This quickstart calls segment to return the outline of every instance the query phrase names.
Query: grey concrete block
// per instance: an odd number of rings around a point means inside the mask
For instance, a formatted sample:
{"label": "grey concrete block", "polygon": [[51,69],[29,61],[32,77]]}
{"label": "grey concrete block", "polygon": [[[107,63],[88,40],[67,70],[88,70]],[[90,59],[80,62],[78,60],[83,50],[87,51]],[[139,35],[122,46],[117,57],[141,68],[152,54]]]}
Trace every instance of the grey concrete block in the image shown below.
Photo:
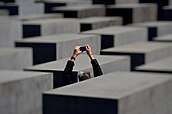
{"label": "grey concrete block", "polygon": [[128,45],[126,45],[118,47],[106,49],[101,51],[101,54],[112,55],[121,55],[130,56],[131,58],[131,70],[134,70],[136,66],[153,62],[166,58],[172,55],[172,45],[163,43],[147,42],[137,42],[139,43],[135,43]]}
{"label": "grey concrete block", "polygon": [[9,14],[10,13],[6,10],[0,10],[0,16],[8,16]]}
{"label": "grey concrete block", "polygon": [[4,9],[9,11],[9,15],[22,15],[20,16],[31,14],[43,14],[44,12],[44,5],[40,3],[32,3],[24,4],[12,3],[9,3],[5,4],[0,4],[0,9]]}
{"label": "grey concrete block", "polygon": [[172,19],[172,14],[171,16],[172,10],[172,5],[168,5],[170,6],[164,6],[163,9],[163,20],[166,20],[171,21]]}
{"label": "grey concrete block", "polygon": [[170,58],[163,59],[159,61],[151,63],[145,64],[147,65],[143,65],[136,67],[136,70],[142,72],[146,72],[161,73],[165,73],[172,74],[172,64],[171,60],[172,62],[172,57],[168,57]]}
{"label": "grey concrete block", "polygon": [[61,59],[64,58],[69,57],[73,54],[73,50],[75,46],[80,45],[84,45],[89,44],[92,48],[93,46],[92,52],[93,50],[93,54],[100,54],[100,37],[97,35],[90,35],[72,34],[64,34],[60,35],[57,35],[41,37],[30,38],[16,41],[16,46],[19,47],[29,47],[33,48],[33,58],[34,64],[38,64],[46,62],[53,61],[57,59]]}
{"label": "grey concrete block", "polygon": [[172,113],[171,105],[172,99],[172,79],[171,75],[154,74],[146,73],[116,72],[117,73],[112,73],[105,75],[89,80],[68,86],[67,86],[49,91],[43,93],[43,114],[54,114],[58,113],[69,114],[77,114],[81,113],[88,114],[106,114],[108,111],[108,114],[153,114],[151,113],[160,114],[167,114]]}
{"label": "grey concrete block", "polygon": [[114,4],[128,4],[139,3],[139,0],[93,0],[93,4],[103,4],[107,5]]}
{"label": "grey concrete block", "polygon": [[7,10],[9,13],[9,15],[18,15],[19,13],[19,9],[18,11],[19,7],[17,4],[9,3],[7,4],[0,4],[0,9]]}
{"label": "grey concrete block", "polygon": [[[129,57],[117,56],[110,56],[94,55],[94,56],[97,60],[99,63],[102,70],[103,74],[105,74],[116,71],[129,71],[130,69],[130,62]],[[63,72],[65,68],[66,64],[69,59],[70,58],[64,58],[66,59],[62,59],[55,61],[38,65],[36,65],[32,67],[25,68],[25,70],[34,71],[48,72],[52,72],[54,75],[54,88],[61,87],[59,86],[64,86],[63,76]],[[90,72],[92,77],[94,77],[93,73],[93,69],[89,59],[87,55],[84,54],[77,57],[73,71],[73,82],[77,82],[77,74],[82,71]]]}
{"label": "grey concrete block", "polygon": [[59,6],[69,6],[82,5],[91,5],[92,4],[91,0],[43,0],[42,2],[46,3],[50,3],[59,4]]}
{"label": "grey concrete block", "polygon": [[165,35],[160,37],[156,37],[154,40],[154,41],[159,42],[171,43],[172,41],[172,34],[168,34],[170,35]]}
{"label": "grey concrete block", "polygon": [[19,5],[19,7],[18,12],[19,10],[19,15],[24,16],[25,15],[38,14],[44,14],[44,5],[41,3],[31,3],[29,4],[25,4]]}
{"label": "grey concrete block", "polygon": [[45,91],[52,89],[52,83],[53,79],[52,78],[52,74],[48,73],[39,73],[33,72],[13,71],[2,71],[4,70],[0,71],[0,113],[3,114],[36,114],[42,114],[42,93]]}
{"label": "grey concrete block", "polygon": [[45,1],[41,1],[45,4],[45,13],[52,13],[53,12],[53,8],[61,6],[69,6],[84,5],[91,5],[92,3],[92,1],[90,0],[57,0],[59,1],[51,0],[43,0]]}
{"label": "grey concrete block", "polygon": [[102,28],[112,26],[118,25],[122,25],[122,18],[120,17],[91,17],[89,18],[81,19],[80,22],[81,27],[81,31],[85,31],[90,30]]}
{"label": "grey concrete block", "polygon": [[11,16],[8,18],[13,18],[20,21],[28,21],[35,20],[46,19],[50,19],[53,18],[51,19],[56,18],[62,18],[63,16],[63,15],[59,13],[60,14],[54,14],[48,13],[50,14],[35,14],[20,16]]}
{"label": "grey concrete block", "polygon": [[140,27],[144,27],[148,29],[148,34],[149,32],[148,36],[148,40],[151,41],[156,37],[166,35],[171,33],[172,31],[172,22],[168,21],[156,21],[152,22],[147,22],[132,24],[135,26]]}
{"label": "grey concrete block", "polygon": [[5,3],[9,3],[22,4],[27,4],[34,3],[36,1],[34,0],[26,0],[28,1],[22,0],[1,0]]}
{"label": "grey concrete block", "polygon": [[14,47],[14,44],[15,40],[20,39],[23,37],[21,36],[22,34],[21,22],[11,19],[4,18],[0,18],[0,36],[1,34],[0,43],[0,47]]}
{"label": "grey concrete block", "polygon": [[26,67],[28,67],[33,65],[32,53],[32,49],[26,48],[0,48],[0,69],[3,70],[22,70]]}
{"label": "grey concrete block", "polygon": [[52,10],[56,13],[63,13],[64,15],[64,17],[71,18],[84,18],[88,17],[101,16],[105,16],[106,12],[105,6],[101,5],[79,5],[75,6],[68,6],[55,8]]}
{"label": "grey concrete block", "polygon": [[123,18],[123,23],[124,25],[132,23],[143,22],[152,21],[156,21],[157,19],[157,5],[155,4],[120,4],[118,5],[109,5],[107,8],[107,14],[105,15],[110,16],[122,16]]}
{"label": "grey concrete block", "polygon": [[38,36],[44,36],[56,34],[63,33],[79,33],[80,31],[80,25],[78,20],[74,19],[64,19],[60,18],[58,19],[54,18],[56,19],[47,19],[33,20],[25,22],[23,22],[23,36],[24,38]]}
{"label": "grey concrete block", "polygon": [[144,28],[136,28],[128,27],[117,26],[113,27],[110,27],[99,29],[83,32],[83,34],[90,34],[101,35],[101,49],[105,49],[111,47],[124,45],[140,41],[146,41],[147,39],[147,30]]}
{"label": "grey concrete block", "polygon": [[[57,14],[50,14],[42,15],[38,15],[32,14],[34,15],[22,16],[1,16],[0,19],[0,32],[1,36],[0,41],[0,47],[14,47],[14,44],[15,40],[22,39],[24,36],[25,30],[27,34],[34,32],[34,30],[26,31],[29,29],[25,28],[25,29],[22,27],[23,23],[28,22],[35,20],[39,20],[41,19],[42,21],[46,19],[52,18],[53,19],[54,17],[54,20],[61,17],[63,15]],[[69,30],[67,27],[65,30]],[[79,27],[79,23],[78,21],[78,25]],[[78,30],[79,32],[79,28],[78,26]],[[64,25],[63,23],[62,25]],[[63,28],[62,26],[61,28]],[[76,26],[75,28],[77,28]]]}

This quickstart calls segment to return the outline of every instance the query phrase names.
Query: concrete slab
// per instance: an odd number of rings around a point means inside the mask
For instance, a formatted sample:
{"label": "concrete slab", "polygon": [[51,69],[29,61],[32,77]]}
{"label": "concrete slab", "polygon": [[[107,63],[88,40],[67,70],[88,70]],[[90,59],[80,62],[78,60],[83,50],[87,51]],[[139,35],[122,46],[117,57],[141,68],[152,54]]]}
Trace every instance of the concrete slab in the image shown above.
{"label": "concrete slab", "polygon": [[8,3],[6,4],[0,4],[0,9],[4,9],[9,11],[9,15],[22,15],[20,16],[31,14],[42,14],[44,13],[44,9],[43,4],[39,3],[32,3],[24,4],[12,3]]}
{"label": "concrete slab", "polygon": [[110,27],[99,29],[83,32],[83,34],[88,34],[101,35],[101,49],[105,49],[107,48],[119,46],[128,44],[140,41],[146,41],[147,39],[147,30],[144,28],[138,28],[140,27],[136,28],[119,26],[114,26],[116,27]]}
{"label": "concrete slab", "polygon": [[[41,20],[50,19],[48,18],[56,19],[61,17],[61,15],[51,14],[47,14],[45,15],[36,15],[20,16],[0,16],[0,35],[1,33],[0,40],[0,47],[14,47],[14,44],[15,40],[22,39],[24,37],[23,32],[27,32],[29,35],[30,31],[33,35],[32,31],[33,32],[34,30],[29,31],[25,31],[29,29],[25,29],[24,31],[22,25],[24,21],[30,21],[28,22],[35,20],[39,20],[41,17]],[[68,29],[69,28],[64,29],[67,31]],[[79,27],[79,23],[78,21],[78,25]],[[79,28],[78,26],[78,30],[79,32]]]}
{"label": "concrete slab", "polygon": [[[130,62],[129,57],[117,56],[110,56],[94,55],[94,56],[98,61],[102,70],[103,74],[105,74],[116,71],[129,71],[130,69]],[[54,88],[61,87],[59,86],[64,86],[63,76],[63,72],[65,68],[66,64],[69,59],[70,58],[64,58],[66,59],[62,59],[55,61],[38,65],[36,65],[32,67],[25,68],[25,70],[30,71],[52,72],[54,75]],[[84,54],[77,57],[73,71],[73,82],[77,82],[78,80],[77,74],[82,71],[90,72],[92,76],[93,77],[94,77],[93,73],[93,69],[89,59],[87,55]]]}
{"label": "concrete slab", "polygon": [[106,10],[104,5],[79,5],[75,6],[68,6],[55,8],[54,7],[53,12],[58,13],[63,13],[64,15],[64,17],[69,18],[84,18],[98,16],[105,16],[106,14]]}
{"label": "concrete slab", "polygon": [[128,4],[139,3],[139,0],[93,0],[93,4],[103,4],[107,5],[114,4]]}
{"label": "concrete slab", "polygon": [[90,30],[102,28],[112,26],[118,25],[122,25],[122,18],[120,17],[92,17],[88,18],[82,19],[80,21],[81,31],[85,31]]}
{"label": "concrete slab", "polygon": [[154,41],[159,42],[172,43],[172,34],[168,34],[170,35],[165,35],[160,37],[156,37],[154,40]]}
{"label": "concrete slab", "polygon": [[28,67],[33,65],[32,54],[32,49],[28,48],[0,48],[0,69],[3,70],[22,70],[26,67]]}
{"label": "concrete slab", "polygon": [[17,21],[12,19],[0,18],[0,36],[1,34],[0,39],[0,47],[14,47],[14,41],[18,39],[20,39],[23,37],[21,36],[22,34],[21,22]]}
{"label": "concrete slab", "polygon": [[168,5],[170,6],[164,6],[163,9],[163,20],[166,20],[171,21],[172,19],[172,13],[171,15],[172,11],[172,5]]}
{"label": "concrete slab", "polygon": [[172,57],[170,57],[159,61],[144,65],[143,65],[136,67],[136,70],[142,72],[148,72],[159,73],[163,73],[172,74],[172,65],[171,60],[172,62]]}
{"label": "concrete slab", "polygon": [[167,0],[157,0],[159,1],[155,0],[139,0],[140,3],[156,3],[158,7],[158,12],[157,10],[158,16],[158,20],[163,20],[163,12],[162,8],[163,6],[167,6],[169,3],[169,1]]}
{"label": "concrete slab", "polygon": [[0,4],[0,9],[7,10],[9,13],[9,15],[18,15],[19,13],[19,6],[15,4],[11,3],[7,3],[9,4]]}
{"label": "concrete slab", "polygon": [[63,33],[79,33],[80,31],[80,25],[78,20],[74,19],[64,19],[60,18],[58,19],[54,18],[56,19],[47,19],[33,20],[21,23],[23,24],[23,38],[38,36],[44,36],[56,34]]}
{"label": "concrete slab", "polygon": [[172,55],[172,45],[163,43],[147,42],[137,42],[139,43],[135,43],[128,45],[126,45],[118,47],[106,49],[101,51],[101,54],[105,55],[121,55],[130,56],[131,58],[131,70],[134,70],[136,66],[153,62],[166,58]]}
{"label": "concrete slab", "polygon": [[44,5],[41,3],[30,3],[32,4],[27,3],[29,4],[24,4],[20,5],[18,11],[19,11],[19,15],[23,16],[27,15],[36,14],[44,14]]}
{"label": "concrete slab", "polygon": [[69,6],[84,5],[91,5],[92,4],[91,0],[57,0],[59,1],[55,0],[44,0],[43,2],[45,5],[45,13],[52,13],[53,12],[53,8],[61,6]]}
{"label": "concrete slab", "polygon": [[22,0],[0,0],[4,2],[2,3],[12,3],[21,4],[25,4],[34,3],[36,1],[34,0],[26,0],[28,1]]}
{"label": "concrete slab", "polygon": [[168,21],[155,21],[151,22],[146,22],[133,24],[133,26],[142,27],[144,27],[148,29],[148,34],[149,32],[148,36],[148,40],[150,41],[154,40],[155,37],[166,35],[172,33],[172,22]]}
{"label": "concrete slab", "polygon": [[56,113],[61,113],[66,114],[73,113],[77,114],[81,113],[94,114],[104,114],[108,112],[108,114],[139,114],[143,113],[150,114],[154,113],[159,114],[165,114],[172,113],[171,105],[172,99],[171,95],[172,91],[172,79],[171,75],[154,74],[146,73],[126,72],[128,73],[122,72],[115,72],[117,73],[112,73],[79,83],[55,89],[50,91],[44,92],[43,97],[43,114],[49,114],[49,112]]}
{"label": "concrete slab", "polygon": [[33,72],[13,71],[7,71],[1,70],[3,71],[0,71],[0,112],[2,114],[9,114],[13,113],[18,114],[24,114],[22,113],[29,114],[34,114],[34,113],[38,114],[42,114],[42,92],[52,89],[52,83],[53,79],[52,78],[52,74],[48,73],[39,73]]}
{"label": "concrete slab", "polygon": [[56,14],[52,13],[54,14],[48,13],[50,14],[34,14],[30,15],[18,16],[11,16],[8,18],[13,18],[20,21],[27,21],[36,20],[45,19],[58,18],[62,18],[63,16],[63,15],[59,13],[60,14]]}
{"label": "concrete slab", "polygon": [[9,14],[10,13],[6,10],[0,10],[0,16],[8,16]]}
{"label": "concrete slab", "polygon": [[156,21],[157,19],[157,5],[155,4],[151,4],[151,3],[149,4],[126,4],[110,5],[108,6],[106,11],[106,15],[109,16],[119,16],[123,17],[123,23],[124,25],[132,23],[144,22],[151,21]]}
{"label": "concrete slab", "polygon": [[72,34],[60,34],[62,35],[57,35],[41,37],[30,38],[16,41],[16,46],[19,47],[31,47],[33,50],[33,62],[34,64],[38,64],[46,62],[53,61],[57,59],[61,59],[64,58],[69,57],[73,54],[73,50],[75,46],[80,45],[84,45],[88,44],[92,47],[94,47],[92,50],[94,55],[95,54],[100,54],[100,37],[97,35],[90,35]]}

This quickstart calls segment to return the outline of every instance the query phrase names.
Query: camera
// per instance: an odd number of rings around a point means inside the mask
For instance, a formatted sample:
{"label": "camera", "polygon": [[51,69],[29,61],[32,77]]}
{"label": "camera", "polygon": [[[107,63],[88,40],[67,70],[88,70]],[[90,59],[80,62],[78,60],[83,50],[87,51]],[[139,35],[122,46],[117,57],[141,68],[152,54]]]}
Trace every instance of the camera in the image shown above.
{"label": "camera", "polygon": [[86,51],[86,46],[81,46],[80,49],[80,51],[83,51],[81,52]]}

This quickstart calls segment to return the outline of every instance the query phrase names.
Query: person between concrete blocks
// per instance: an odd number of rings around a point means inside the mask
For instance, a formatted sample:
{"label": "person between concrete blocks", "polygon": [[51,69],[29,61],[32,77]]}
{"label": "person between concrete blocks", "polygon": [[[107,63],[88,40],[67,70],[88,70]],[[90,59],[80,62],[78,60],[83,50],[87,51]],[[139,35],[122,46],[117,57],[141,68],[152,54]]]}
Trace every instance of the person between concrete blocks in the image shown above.
{"label": "person between concrete blocks", "polygon": [[[102,71],[98,62],[94,57],[92,53],[92,49],[91,48],[88,44],[84,46],[76,46],[74,49],[74,51],[72,57],[71,56],[70,60],[67,61],[66,67],[65,67],[63,76],[65,85],[68,85],[74,83],[72,79],[72,71],[75,64],[74,63],[74,62],[78,55],[80,55],[83,51],[87,51],[86,52],[89,57],[90,58],[93,69],[94,77],[96,77],[102,75],[103,75]],[[78,73],[79,82],[80,81],[81,81],[91,78],[90,73],[88,72],[82,72]]]}

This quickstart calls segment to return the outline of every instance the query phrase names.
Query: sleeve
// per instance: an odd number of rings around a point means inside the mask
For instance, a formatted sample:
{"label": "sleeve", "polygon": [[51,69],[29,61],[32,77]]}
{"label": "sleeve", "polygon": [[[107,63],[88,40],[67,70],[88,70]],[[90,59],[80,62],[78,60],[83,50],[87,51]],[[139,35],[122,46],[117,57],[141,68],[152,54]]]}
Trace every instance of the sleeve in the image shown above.
{"label": "sleeve", "polygon": [[68,61],[64,70],[63,77],[65,86],[66,85],[68,85],[73,83],[72,78],[72,71],[74,66],[74,62],[73,62],[69,60]]}
{"label": "sleeve", "polygon": [[93,68],[94,76],[95,77],[102,75],[103,75],[103,73],[99,64],[97,60],[95,59],[94,58],[91,62]]}

